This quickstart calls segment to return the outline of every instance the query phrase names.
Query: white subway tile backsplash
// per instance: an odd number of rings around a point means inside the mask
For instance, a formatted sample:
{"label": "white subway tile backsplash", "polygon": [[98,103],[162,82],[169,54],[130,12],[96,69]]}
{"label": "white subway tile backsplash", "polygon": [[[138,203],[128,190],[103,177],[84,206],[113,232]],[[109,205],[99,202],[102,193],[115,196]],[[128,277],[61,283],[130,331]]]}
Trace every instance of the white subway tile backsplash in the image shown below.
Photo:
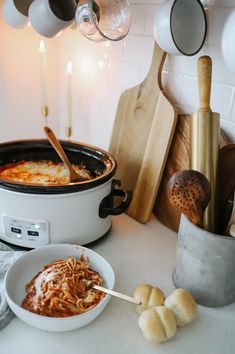
{"label": "white subway tile backsplash", "polygon": [[153,27],[154,21],[157,11],[159,7],[160,6],[154,5],[148,5],[146,10],[145,23],[145,30],[144,32],[146,35],[153,36]]}
{"label": "white subway tile backsplash", "polygon": [[221,46],[217,46],[211,45],[210,48],[210,54],[212,59],[213,71],[213,80],[226,84],[233,86],[235,86],[235,73],[231,72],[227,66],[225,64],[222,54],[221,50]]}
{"label": "white subway tile backsplash", "polygon": [[95,43],[87,39],[82,35],[78,29],[73,29],[69,28],[64,31],[58,37],[54,39],[58,43],[58,47],[60,50],[78,52],[76,51],[81,51],[87,53],[94,53],[95,50],[96,52],[96,48]]}
{"label": "white subway tile backsplash", "polygon": [[225,120],[229,120],[230,118],[231,111],[232,107],[232,101],[234,97],[234,88],[229,86],[224,85],[216,82],[213,82],[212,86],[211,99],[211,105],[212,111],[214,111],[220,113],[221,119]]}
{"label": "white subway tile backsplash", "polygon": [[185,76],[184,75],[182,86],[182,90],[180,102],[178,102],[180,105],[189,107],[190,109],[189,111],[184,113],[191,113],[197,111],[199,106],[198,87],[197,79],[195,77]]}
{"label": "white subway tile backsplash", "polygon": [[234,7],[234,0],[201,0],[202,4],[206,7]]}
{"label": "white subway tile backsplash", "polygon": [[[86,86],[87,93],[79,94],[79,85],[75,90],[80,100],[85,100],[86,104],[81,112],[80,131],[83,137],[88,139],[92,143],[102,146],[108,146],[119,97],[123,91],[142,82],[147,75],[151,62],[154,43],[153,30],[153,24],[155,15],[164,0],[135,1],[131,1],[131,9],[132,21],[129,34],[123,41],[94,43],[90,42],[74,31],[72,35],[73,39],[69,37],[69,30],[60,39],[59,48],[60,56],[65,58],[65,53],[77,53],[70,56],[74,59],[76,72],[81,84],[80,91]],[[225,65],[221,51],[221,36],[224,24],[232,10],[231,8],[232,2],[226,1],[204,1],[208,23],[208,31],[206,41],[200,52],[196,55],[191,57],[181,56],[167,56],[162,77],[164,90],[169,99],[177,106],[179,113],[191,113],[197,111],[199,107],[199,100],[197,74],[197,59],[203,55],[211,55],[213,62],[213,77],[211,99],[211,104],[213,111],[218,111],[221,115],[221,123],[230,122],[230,135],[235,138],[235,109],[234,99],[235,76]],[[93,98],[87,101],[87,95]],[[82,121],[87,116],[86,122]]]}
{"label": "white subway tile backsplash", "polygon": [[[104,41],[96,44],[82,36],[78,29],[67,29],[57,38],[52,41],[46,39],[49,75],[48,95],[51,109],[50,123],[56,127],[60,125],[60,131],[61,137],[65,137],[66,115],[66,78],[65,71],[68,60],[73,62],[73,119],[74,133],[73,138],[106,148],[108,147],[119,98],[123,91],[140,83],[146,77],[151,63],[154,43],[153,30],[153,23],[155,15],[165,0],[130,0],[132,20],[130,32],[124,40],[117,42]],[[197,58],[202,55],[211,55],[213,62],[213,77],[211,99],[212,110],[221,113],[221,125],[235,142],[235,73],[231,72],[226,66],[221,53],[221,37],[225,22],[230,14],[235,8],[235,0],[202,0],[203,4],[207,7],[208,31],[206,42],[200,52],[193,57],[179,56],[168,56],[164,65],[163,84],[165,92],[178,109],[179,113],[189,113],[197,111],[199,107],[197,72]],[[18,31],[8,28],[0,18],[1,33],[0,62],[0,95],[3,103],[0,107],[1,116],[7,117],[2,132],[1,139],[7,138],[11,139],[14,134],[11,127],[15,118],[14,112],[16,107],[21,114],[23,130],[29,135],[36,130],[40,131],[41,125],[39,87],[40,80],[37,62],[38,58],[37,46],[41,37],[29,28]],[[27,98],[29,102],[26,110],[21,102],[25,102],[25,90],[20,90],[23,81],[25,87],[30,87]],[[35,125],[27,129],[30,116],[38,114]],[[29,41],[30,45],[25,46],[21,52],[16,43],[25,43]],[[14,108],[10,102],[16,102]],[[13,81],[17,76],[19,81]],[[29,67],[31,72],[26,74]],[[17,61],[12,59],[8,59],[17,57]],[[11,82],[15,83],[11,89]]]}
{"label": "white subway tile backsplash", "polygon": [[107,149],[108,142],[110,138],[110,131],[108,131],[106,123],[106,109],[105,105],[101,105],[100,102],[94,101],[93,101],[90,112],[91,122],[91,138],[93,142],[93,144],[100,147],[104,149]]}
{"label": "white subway tile backsplash", "polygon": [[114,42],[108,41],[100,41],[102,42],[94,43],[92,44],[95,45],[95,51],[93,51],[93,55],[99,55],[105,57],[111,57],[117,59],[122,60],[124,47],[124,41],[117,41],[119,42],[112,41]]}
{"label": "white subway tile backsplash", "polygon": [[127,36],[125,40],[125,44],[123,54],[123,59],[128,62],[137,64],[142,65],[150,65],[153,50],[154,38],[152,37],[142,36],[131,35]]}
{"label": "white subway tile backsplash", "polygon": [[109,84],[111,85],[115,84],[116,85],[122,86],[126,88],[132,87],[138,84],[141,80],[141,66],[136,64],[132,64],[128,62],[122,62],[113,60],[112,62],[111,60],[111,65],[108,69],[108,76]]}
{"label": "white subway tile backsplash", "polygon": [[183,78],[184,78],[182,74],[174,74],[172,73],[170,74],[166,71],[164,71],[162,76],[162,80],[164,91],[165,92],[167,93],[167,96],[172,103],[178,104],[181,102],[181,98],[183,83]]}
{"label": "white subway tile backsplash", "polygon": [[231,112],[230,119],[229,119],[231,123],[235,123],[235,100],[234,98]]}
{"label": "white subway tile backsplash", "polygon": [[145,14],[146,10],[146,6],[139,5],[133,4],[132,6],[132,3],[130,7],[131,13],[131,21],[130,34],[137,34],[142,35],[145,31],[145,20],[146,16]]}

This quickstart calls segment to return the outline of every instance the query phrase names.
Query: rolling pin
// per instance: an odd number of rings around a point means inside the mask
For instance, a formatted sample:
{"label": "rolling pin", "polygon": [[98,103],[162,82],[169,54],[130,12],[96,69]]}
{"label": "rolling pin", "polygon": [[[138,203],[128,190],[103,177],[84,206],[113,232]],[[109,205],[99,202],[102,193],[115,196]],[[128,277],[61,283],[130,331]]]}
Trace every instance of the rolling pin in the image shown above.
{"label": "rolling pin", "polygon": [[208,56],[203,56],[198,59],[198,75],[199,95],[200,107],[197,113],[190,114],[190,168],[198,171],[205,175],[209,181],[211,186],[211,199],[208,206],[205,211],[203,218],[203,228],[211,232],[216,232],[217,228],[217,224],[216,220],[217,210],[216,206],[217,198],[218,165],[219,142],[220,124],[220,114],[211,111],[210,104],[212,70],[212,59]]}

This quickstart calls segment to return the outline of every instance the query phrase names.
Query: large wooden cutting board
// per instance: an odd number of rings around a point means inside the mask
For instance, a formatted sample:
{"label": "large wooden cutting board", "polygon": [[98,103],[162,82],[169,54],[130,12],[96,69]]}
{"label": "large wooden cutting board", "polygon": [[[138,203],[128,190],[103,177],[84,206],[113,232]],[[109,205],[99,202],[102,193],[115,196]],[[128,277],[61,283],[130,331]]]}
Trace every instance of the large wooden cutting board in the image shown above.
{"label": "large wooden cutting board", "polygon": [[121,95],[113,128],[109,151],[113,154],[117,161],[118,167],[116,177],[120,179],[123,187],[133,192],[133,200],[128,210],[128,214],[135,219],[143,223],[147,222],[151,213],[156,195],[158,189],[176,124],[177,116],[174,108],[162,92],[161,77],[162,69],[166,55],[159,46],[155,44],[151,66],[145,80],[137,86],[127,90]]}
{"label": "large wooden cutting board", "polygon": [[[170,205],[169,201],[167,197],[167,183],[170,178],[175,172],[189,168],[189,116],[185,115],[179,115],[178,120],[171,146],[161,181],[160,187],[154,204],[153,211],[159,221],[166,226],[172,230],[176,232],[178,231],[180,219],[180,211]],[[221,147],[229,143],[229,140],[221,129],[220,136],[220,147]]]}

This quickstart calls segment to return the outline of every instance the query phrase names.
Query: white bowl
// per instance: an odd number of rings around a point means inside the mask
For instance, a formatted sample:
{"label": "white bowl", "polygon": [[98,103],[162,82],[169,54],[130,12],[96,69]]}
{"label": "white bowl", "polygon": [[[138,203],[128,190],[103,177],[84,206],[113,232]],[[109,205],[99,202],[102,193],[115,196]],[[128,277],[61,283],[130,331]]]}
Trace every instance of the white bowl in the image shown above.
{"label": "white bowl", "polygon": [[4,284],[4,288],[7,301],[12,311],[23,321],[37,328],[49,331],[68,331],[82,327],[93,321],[104,309],[110,300],[110,295],[106,295],[102,301],[94,308],[82,314],[63,318],[49,317],[35,314],[21,307],[22,301],[26,295],[25,286],[44,266],[54,260],[60,259],[64,259],[70,256],[74,256],[79,258],[81,254],[88,257],[91,266],[93,270],[98,271],[104,280],[104,286],[110,289],[113,289],[115,281],[115,277],[114,272],[110,264],[102,257],[94,251],[85,247],[76,245],[62,244],[54,244],[45,246],[29,251],[22,256],[11,265],[6,274]]}

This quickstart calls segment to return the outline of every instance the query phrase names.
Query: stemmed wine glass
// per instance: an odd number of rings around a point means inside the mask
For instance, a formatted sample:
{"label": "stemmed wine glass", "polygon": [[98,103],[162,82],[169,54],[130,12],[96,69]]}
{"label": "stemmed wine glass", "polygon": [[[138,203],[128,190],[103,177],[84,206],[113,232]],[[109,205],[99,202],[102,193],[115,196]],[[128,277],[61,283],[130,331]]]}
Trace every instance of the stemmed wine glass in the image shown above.
{"label": "stemmed wine glass", "polygon": [[128,34],[130,26],[130,15],[129,2],[126,0],[112,0],[114,1],[106,0],[79,0],[75,18],[78,27],[82,34],[87,38],[93,41],[98,42],[104,40],[118,41],[124,38]]}

